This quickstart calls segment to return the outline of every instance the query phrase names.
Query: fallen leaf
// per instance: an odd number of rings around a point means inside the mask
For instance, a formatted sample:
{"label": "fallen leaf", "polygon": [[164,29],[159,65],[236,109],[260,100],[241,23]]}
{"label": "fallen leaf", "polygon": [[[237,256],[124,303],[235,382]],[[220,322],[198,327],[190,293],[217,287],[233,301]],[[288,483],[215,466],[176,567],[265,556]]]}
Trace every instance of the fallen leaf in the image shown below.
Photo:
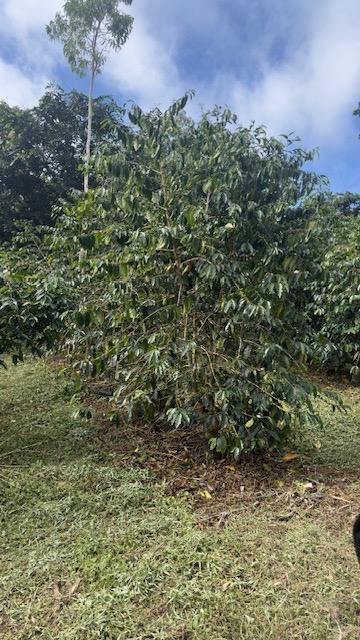
{"label": "fallen leaf", "polygon": [[315,487],[315,485],[311,482],[304,482],[296,481],[294,484],[298,493],[303,494],[304,494],[308,491],[314,491]]}
{"label": "fallen leaf", "polygon": [[304,482],[303,488],[306,490],[313,490],[314,488],[314,484],[311,482],[306,482],[305,484]]}
{"label": "fallen leaf", "polygon": [[203,491],[202,492],[201,490],[200,495],[203,497],[208,500],[211,500],[212,498],[212,496],[209,491],[205,490]]}
{"label": "fallen leaf", "polygon": [[284,462],[289,462],[299,458],[299,454],[292,452],[290,452],[282,456],[281,460]]}

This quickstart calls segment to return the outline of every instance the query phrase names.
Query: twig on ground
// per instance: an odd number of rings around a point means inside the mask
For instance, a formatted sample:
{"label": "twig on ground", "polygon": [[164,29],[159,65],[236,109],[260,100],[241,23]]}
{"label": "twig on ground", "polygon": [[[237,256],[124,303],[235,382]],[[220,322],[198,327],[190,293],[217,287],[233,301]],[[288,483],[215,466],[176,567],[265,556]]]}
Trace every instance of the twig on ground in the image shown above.
{"label": "twig on ground", "polygon": [[13,450],[0,455],[0,459],[7,457],[15,453],[17,453],[28,449],[33,448],[38,445],[40,445],[44,443],[42,440],[41,442],[37,442],[31,445],[30,445]]}

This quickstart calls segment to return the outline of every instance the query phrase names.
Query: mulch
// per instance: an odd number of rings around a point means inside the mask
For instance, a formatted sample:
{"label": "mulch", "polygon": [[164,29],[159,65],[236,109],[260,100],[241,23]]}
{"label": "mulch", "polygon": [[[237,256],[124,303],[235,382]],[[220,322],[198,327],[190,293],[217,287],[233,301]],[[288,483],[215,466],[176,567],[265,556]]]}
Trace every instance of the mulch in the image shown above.
{"label": "mulch", "polygon": [[189,430],[160,430],[142,422],[129,424],[123,419],[118,426],[109,420],[109,414],[113,408],[108,398],[99,396],[99,388],[93,382],[83,399],[86,405],[91,407],[99,446],[102,452],[111,453],[116,464],[123,467],[139,467],[148,470],[155,481],[164,484],[166,493],[173,496],[186,495],[191,501],[198,518],[198,526],[222,526],[233,516],[243,511],[263,509],[266,517],[275,523],[288,521],[295,517],[317,518],[326,519],[328,528],[336,530],[344,528],[344,519],[350,523],[360,508],[360,493],[359,476],[355,472],[314,464],[310,456],[291,456],[289,461],[282,460],[282,456],[246,456],[237,465],[231,457],[216,457],[210,452],[201,427]]}

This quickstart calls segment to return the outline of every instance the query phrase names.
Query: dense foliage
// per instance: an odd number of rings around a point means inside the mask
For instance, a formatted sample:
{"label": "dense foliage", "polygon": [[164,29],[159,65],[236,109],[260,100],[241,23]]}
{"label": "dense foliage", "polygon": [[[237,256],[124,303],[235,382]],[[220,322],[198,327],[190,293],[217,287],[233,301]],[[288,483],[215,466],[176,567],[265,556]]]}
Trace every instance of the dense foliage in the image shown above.
{"label": "dense foliage", "polygon": [[296,246],[289,250],[292,260],[284,251],[287,217],[317,184],[317,177],[301,168],[311,155],[285,141],[267,137],[264,129],[236,127],[236,119],[230,112],[218,110],[203,116],[198,124],[179,116],[187,100],[183,99],[164,114],[156,111],[145,116],[137,106],[129,115],[134,130],[123,133],[119,152],[101,156],[97,164],[103,186],[90,192],[75,208],[67,211],[57,231],[53,249],[81,264],[81,304],[72,317],[69,345],[83,375],[104,376],[115,384],[114,398],[130,418],[141,416],[161,424],[168,422],[177,427],[202,423],[213,447],[220,451],[231,450],[235,452],[272,446],[284,438],[293,424],[313,416],[311,397],[316,391],[301,375],[308,349],[295,330],[296,304],[289,292],[302,275],[296,268]]}
{"label": "dense foliage", "polygon": [[307,297],[305,311],[308,315],[310,323],[309,337],[314,347],[318,362],[330,370],[347,371],[355,378],[360,377],[360,232],[359,197],[347,194],[343,196],[330,196],[324,200],[320,200],[312,216],[313,233],[310,243],[310,249],[313,262],[306,289]]}
{"label": "dense foliage", "polygon": [[[82,189],[82,174],[79,168],[85,151],[87,111],[87,98],[84,94],[74,91],[67,93],[55,86],[48,89],[35,108],[29,109],[12,108],[4,102],[0,102],[0,239],[8,238],[14,227],[16,221],[24,219],[30,220],[37,224],[50,224],[53,206],[62,198],[67,197],[70,191]],[[112,138],[114,126],[121,126],[122,111],[111,98],[99,97],[94,101],[93,140],[96,149],[102,142],[109,142]]]}
{"label": "dense foliage", "polygon": [[73,290],[61,264],[56,263],[49,252],[50,245],[46,235],[51,231],[44,228],[33,231],[30,225],[26,225],[21,233],[18,233],[11,248],[4,246],[0,254],[0,365],[5,366],[2,355],[11,355],[15,364],[22,359],[25,351],[39,354],[54,347],[55,342],[59,341],[64,329],[64,321],[63,314],[67,312],[73,303]]}
{"label": "dense foliage", "polygon": [[216,109],[195,123],[184,115],[185,97],[163,114],[156,110],[146,115],[136,106],[128,114],[131,127],[112,126],[109,142],[96,157],[93,170],[98,186],[66,206],[55,228],[20,234],[11,250],[4,248],[0,257],[1,288],[0,353],[12,352],[16,362],[24,350],[66,349],[83,378],[96,377],[111,385],[120,411],[131,419],[147,419],[160,426],[189,427],[201,423],[213,449],[235,453],[280,445],[294,426],[316,418],[311,401],[318,390],[306,380],[306,366],[313,361],[358,374],[359,358],[359,233],[358,196],[319,195],[320,178],[303,168],[313,155],[295,146],[290,138],[280,140],[268,136],[262,127],[237,127],[236,117],[227,110]]}

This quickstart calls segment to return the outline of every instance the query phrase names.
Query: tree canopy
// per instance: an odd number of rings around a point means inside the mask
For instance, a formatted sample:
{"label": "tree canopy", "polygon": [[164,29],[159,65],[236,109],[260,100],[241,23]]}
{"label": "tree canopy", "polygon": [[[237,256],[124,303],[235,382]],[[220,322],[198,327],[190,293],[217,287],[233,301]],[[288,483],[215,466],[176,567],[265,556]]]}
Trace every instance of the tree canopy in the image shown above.
{"label": "tree canopy", "polygon": [[[0,239],[9,237],[16,221],[24,219],[32,221],[37,224],[50,224],[53,207],[63,198],[70,196],[72,190],[80,190],[82,185],[81,165],[86,137],[87,98],[84,94],[74,91],[67,93],[58,86],[52,86],[47,89],[37,106],[31,109],[12,108],[4,102],[0,102]],[[99,97],[94,102],[94,117],[93,136],[95,149],[105,141],[109,142],[114,136],[114,128],[121,124],[123,111],[110,97]]]}
{"label": "tree canopy", "polygon": [[55,17],[47,26],[47,33],[52,40],[59,40],[63,43],[64,53],[73,71],[82,76],[91,69],[96,75],[100,73],[106,59],[106,55],[110,49],[118,50],[126,41],[131,31],[133,22],[132,17],[119,11],[120,3],[130,6],[133,0],[66,0],[63,7],[63,12],[58,12]]}

